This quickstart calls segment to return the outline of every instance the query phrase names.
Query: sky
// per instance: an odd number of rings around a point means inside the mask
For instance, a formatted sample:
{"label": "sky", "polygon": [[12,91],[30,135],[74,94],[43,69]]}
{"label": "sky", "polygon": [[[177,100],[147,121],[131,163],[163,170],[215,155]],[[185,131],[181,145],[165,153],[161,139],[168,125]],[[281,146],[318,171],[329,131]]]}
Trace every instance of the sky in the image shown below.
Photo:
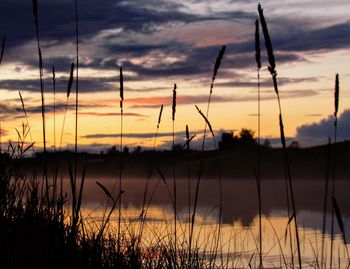
{"label": "sky", "polygon": [[[145,148],[153,146],[160,106],[165,105],[157,139],[157,148],[170,148],[172,129],[171,109],[173,84],[177,83],[177,104],[175,125],[176,143],[183,143],[185,139],[185,126],[189,126],[190,133],[197,135],[192,143],[195,148],[199,144],[204,121],[197,111],[195,105],[205,112],[215,60],[222,46],[226,45],[225,55],[215,81],[209,119],[218,141],[222,132],[238,132],[242,127],[257,131],[257,70],[254,55],[254,23],[258,16],[257,9],[258,2],[250,0],[186,1],[160,0],[110,1],[85,0],[78,1],[79,25],[79,108],[78,137],[80,150],[95,151],[105,150],[120,143],[119,66],[124,68],[124,119],[123,124],[124,144],[132,148],[138,146]],[[350,2],[346,0],[325,1],[319,0],[270,0],[261,2],[268,25],[276,59],[278,78],[286,135],[291,140],[298,140],[303,147],[327,142],[328,136],[333,136],[334,86],[335,74],[339,72],[340,82],[339,140],[350,139],[350,96],[349,92],[350,76]],[[0,68],[0,111],[2,148],[9,140],[17,141],[17,130],[21,132],[22,123],[26,124],[18,92],[21,91],[27,112],[31,135],[26,137],[27,142],[34,141],[36,149],[42,148],[42,134],[41,101],[37,51],[31,1],[25,0],[2,0],[0,4],[0,35],[6,35],[5,53]],[[71,62],[75,62],[75,13],[73,0],[38,0],[39,12],[39,27],[44,68],[44,87],[46,111],[47,148],[59,147],[66,101],[66,94]],[[262,51],[261,88],[261,136],[277,143],[279,134],[278,115],[278,106],[267,65],[266,52],[261,34]],[[68,101],[68,109],[62,142],[62,149],[74,149],[74,112],[75,96],[73,91]],[[56,72],[57,92],[55,96],[56,117],[54,122],[54,99],[51,70],[54,64]],[[208,139],[208,148],[214,147],[213,141]]]}

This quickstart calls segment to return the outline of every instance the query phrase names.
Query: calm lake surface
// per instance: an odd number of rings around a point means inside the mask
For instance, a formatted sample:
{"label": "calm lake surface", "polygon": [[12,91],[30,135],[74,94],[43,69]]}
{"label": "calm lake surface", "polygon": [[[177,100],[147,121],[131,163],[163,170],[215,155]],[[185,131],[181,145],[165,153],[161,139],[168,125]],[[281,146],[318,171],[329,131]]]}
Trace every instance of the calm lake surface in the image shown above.
{"label": "calm lake surface", "polygon": [[[258,226],[258,209],[257,188],[255,180],[232,180],[224,179],[222,183],[223,189],[223,200],[222,223],[218,248],[221,254],[220,261],[225,261],[229,267],[257,267],[259,259],[258,250],[259,231]],[[265,268],[284,267],[292,262],[297,263],[297,255],[294,231],[294,225],[291,225],[291,238],[288,228],[288,219],[285,184],[284,180],[264,180],[261,184],[263,217],[262,222],[263,260]],[[305,267],[316,268],[317,264],[321,262],[322,228],[324,189],[324,180],[303,180],[293,180],[303,262]],[[147,202],[149,206],[147,213],[147,224],[144,229],[143,236],[145,245],[150,246],[160,239],[171,240],[174,233],[173,208],[169,191],[172,195],[173,183],[172,179],[167,179],[166,184],[159,177],[151,178],[148,188]],[[200,187],[198,211],[194,233],[195,245],[202,251],[209,254],[215,251],[218,231],[219,198],[219,180],[202,179]],[[111,178],[87,178],[84,186],[83,211],[91,228],[97,227],[102,217],[108,199],[104,192],[97,186],[96,181],[100,182],[111,192],[115,193],[119,180]],[[138,220],[142,208],[146,179],[124,179],[122,183],[122,188],[125,192],[122,197],[124,228],[130,233],[137,233],[140,225]],[[195,192],[196,180],[176,179],[177,189],[177,204],[178,216],[177,235],[179,244],[187,244],[189,231],[189,207],[192,213]],[[346,238],[350,238],[350,181],[336,181],[336,198],[341,212],[346,234]],[[348,261],[348,247],[344,244],[335,218],[335,244],[333,257],[334,265],[346,268]],[[325,256],[324,260],[329,266],[330,235],[331,227],[331,205],[329,201],[325,242]],[[118,210],[114,211],[110,227],[112,231],[117,217]],[[68,181],[64,179],[64,186],[68,189]],[[149,202],[149,197],[154,190],[154,195]],[[187,189],[190,184],[190,197]]]}

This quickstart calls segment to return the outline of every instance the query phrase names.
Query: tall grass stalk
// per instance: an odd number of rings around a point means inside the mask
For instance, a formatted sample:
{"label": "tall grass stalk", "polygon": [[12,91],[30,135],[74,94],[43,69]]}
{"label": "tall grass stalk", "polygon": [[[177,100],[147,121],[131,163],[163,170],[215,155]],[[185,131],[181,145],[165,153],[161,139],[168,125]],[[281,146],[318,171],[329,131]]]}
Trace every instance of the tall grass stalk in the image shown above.
{"label": "tall grass stalk", "polygon": [[[190,238],[189,242],[190,246],[188,247],[192,248],[193,231],[195,222],[195,218],[197,209],[199,194],[200,183],[201,181],[203,169],[203,162],[201,158],[198,172],[197,179],[195,193],[193,209],[191,220]],[[217,57],[214,67],[213,74],[210,87],[209,95],[207,105],[206,118],[208,118],[209,114],[209,110],[214,86],[214,82],[216,78],[218,70],[219,70],[225,51],[226,47],[222,46]],[[202,141],[201,152],[204,152],[205,143],[207,127],[207,122],[205,122],[203,133],[203,137]]]}
{"label": "tall grass stalk", "polygon": [[66,101],[64,115],[62,127],[60,141],[59,150],[61,151],[62,144],[64,132],[66,117],[67,112],[68,108],[69,99],[72,87],[74,75],[74,63],[71,63],[70,74],[67,87]]}
{"label": "tall grass stalk", "polygon": [[41,105],[43,133],[43,144],[44,154],[46,151],[46,138],[45,117],[45,105],[44,94],[43,73],[43,67],[42,54],[40,44],[39,24],[38,17],[38,9],[37,0],[32,0],[33,14],[36,33],[37,48],[38,52],[39,62],[38,61],[39,67],[40,88],[41,92]]}
{"label": "tall grass stalk", "polygon": [[175,256],[174,254],[175,259],[174,263],[176,266],[177,254],[177,193],[176,184],[176,180],[175,153],[175,125],[176,105],[176,92],[177,86],[178,85],[174,84],[173,92],[172,105],[172,150],[173,166],[172,164],[173,170],[173,197],[174,217],[174,250]]}
{"label": "tall grass stalk", "polygon": [[22,107],[22,110],[24,114],[26,122],[28,129],[29,134],[31,142],[31,144],[33,144],[32,148],[33,154],[34,156],[34,144],[32,136],[31,129],[29,123],[27,112],[25,108],[25,106],[23,98],[21,93],[19,90],[19,94]]}
{"label": "tall grass stalk", "polygon": [[74,179],[76,185],[77,180],[77,176],[78,156],[78,118],[79,98],[78,100],[79,94],[79,38],[78,9],[78,0],[75,0],[75,27],[76,47],[76,81],[75,79],[76,85],[76,90],[75,119],[75,156],[74,175]]}
{"label": "tall grass stalk", "polygon": [[[334,139],[333,166],[331,182],[332,186],[331,187],[331,193],[332,201],[335,201],[335,184],[336,162],[336,154],[337,132],[338,118],[337,116],[339,108],[339,74],[336,74],[335,79],[334,101]],[[334,217],[335,211],[334,203],[332,203],[331,227],[331,236],[330,257],[330,268],[332,268],[333,264],[333,256],[334,234]]]}
{"label": "tall grass stalk", "polygon": [[[5,48],[6,36],[4,35],[1,48],[0,59],[0,65],[1,65],[4,53]],[[0,122],[0,155],[2,152],[2,136],[1,121]]]}
{"label": "tall grass stalk", "polygon": [[[120,149],[119,170],[119,193],[122,194],[122,175],[123,161],[122,157],[123,153],[123,116],[124,108],[123,110],[124,94],[124,86],[123,71],[121,66],[120,68],[120,74],[119,79],[120,85],[119,89],[120,97],[120,118],[121,122],[120,127]],[[118,201],[119,201],[118,216],[118,236],[117,240],[118,248],[118,255],[120,254],[121,224],[122,217],[121,214],[122,201],[122,197],[120,197]]]}
{"label": "tall grass stalk", "polygon": [[321,268],[324,268],[325,264],[325,256],[324,258],[325,252],[325,238],[326,230],[327,216],[327,212],[329,185],[329,179],[330,169],[331,163],[330,165],[331,159],[331,140],[329,136],[328,139],[327,151],[326,160],[326,170],[325,185],[324,194],[323,209],[322,230],[321,254]]}
{"label": "tall grass stalk", "polygon": [[191,155],[190,148],[190,137],[189,128],[187,124],[186,126],[186,132],[185,130],[186,136],[186,145],[185,143],[187,154],[187,177],[188,199],[188,226],[189,224],[188,231],[188,243],[189,241],[188,248],[188,263],[190,266],[191,262],[191,250],[190,246],[191,234],[191,174],[190,157],[191,159],[190,153]]}
{"label": "tall grass stalk", "polygon": [[283,152],[285,166],[291,199],[292,208],[294,219],[295,230],[298,255],[299,268],[302,268],[301,254],[300,245],[299,233],[298,229],[297,216],[295,204],[293,184],[292,182],[291,175],[290,166],[288,157],[285,137],[283,121],[281,104],[280,99],[278,88],[277,77],[276,65],[274,57],[272,43],[269,35],[266,21],[260,3],[258,6],[258,10],[261,24],[265,41],[266,50],[267,50],[269,64],[268,69],[272,77],[274,89],[277,96],[278,103],[279,109],[279,117],[280,135]]}
{"label": "tall grass stalk", "polygon": [[55,71],[55,67],[53,64],[52,69],[52,73],[53,91],[54,101],[53,104],[53,114],[54,112],[53,121],[53,126],[54,144],[54,152],[56,152],[56,78]]}
{"label": "tall grass stalk", "polygon": [[6,39],[6,35],[4,35],[3,38],[1,47],[0,58],[0,65],[1,65],[3,58],[5,47]]}
{"label": "tall grass stalk", "polygon": [[[215,262],[218,251],[219,244],[221,236],[221,229],[222,213],[223,207],[222,188],[222,184],[221,169],[219,165],[219,208],[218,223],[219,221],[218,228],[218,232],[217,239],[215,243],[214,254],[212,260],[211,258],[211,262]],[[198,112],[202,117],[206,123],[211,134],[213,138],[214,144],[214,149],[217,150],[217,145],[214,132],[211,124],[209,120],[208,119],[199,108],[195,105],[196,108]]]}
{"label": "tall grass stalk", "polygon": [[[141,221],[140,230],[139,228],[138,244],[140,243],[142,238],[144,227],[146,220],[147,212],[148,208],[147,203],[147,199],[149,183],[151,179],[153,174],[154,165],[152,162],[152,165],[147,175],[145,187],[143,197],[143,199],[141,211],[139,218]],[[155,152],[158,134],[159,129],[161,121],[163,110],[163,103],[160,108],[154,139],[153,150],[154,154]],[[148,203],[150,203],[152,198],[152,194],[150,198],[150,199]],[[158,182],[155,187],[155,189],[158,185]]]}
{"label": "tall grass stalk", "polygon": [[261,135],[261,118],[260,95],[260,75],[261,63],[260,42],[259,23],[258,18],[255,22],[255,57],[257,65],[257,86],[258,94],[257,92],[258,106],[258,123],[257,121],[258,129],[258,135],[257,139],[258,143],[257,168],[257,180],[258,200],[259,222],[259,268],[263,268],[262,259],[262,212],[261,189],[261,143],[260,139]]}
{"label": "tall grass stalk", "polygon": [[[39,76],[40,81],[41,101],[42,126],[43,136],[43,149],[44,153],[43,168],[43,180],[42,184],[44,184],[45,181],[45,192],[41,192],[43,193],[41,194],[46,196],[46,202],[48,205],[49,201],[49,186],[48,181],[47,166],[46,135],[45,112],[44,86],[43,79],[43,65],[42,54],[40,44],[39,24],[38,15],[38,7],[37,0],[32,0],[32,9],[35,28],[36,34],[37,47],[39,60],[38,62]],[[44,189],[44,186],[42,185],[42,189]]]}

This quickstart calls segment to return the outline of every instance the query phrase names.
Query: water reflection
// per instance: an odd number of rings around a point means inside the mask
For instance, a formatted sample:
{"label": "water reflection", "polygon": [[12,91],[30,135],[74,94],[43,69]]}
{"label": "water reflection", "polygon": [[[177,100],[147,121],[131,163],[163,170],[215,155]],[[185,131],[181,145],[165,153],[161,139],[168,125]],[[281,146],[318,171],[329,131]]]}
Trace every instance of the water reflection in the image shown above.
{"label": "water reflection", "polygon": [[[258,206],[256,184],[254,180],[223,180],[223,223],[231,223],[237,220],[241,221],[243,225],[249,226],[258,212]],[[312,227],[319,228],[321,215],[316,212],[322,212],[323,206],[323,201],[324,185],[323,181],[309,180],[294,180],[296,206],[297,211],[312,212],[308,214],[308,219],[307,223],[314,222]],[[263,213],[268,216],[275,212],[282,212],[286,210],[286,201],[285,182],[277,180],[264,180],[262,183],[262,205]],[[100,188],[95,184],[97,180],[110,190],[115,189],[116,183],[115,179],[107,178],[103,179],[99,178],[90,178],[86,180],[84,190],[84,204],[88,207],[104,204],[107,198]],[[132,207],[138,208],[142,206],[146,179],[127,179],[123,181],[123,188],[125,192],[122,200],[125,208]],[[202,180],[199,192],[199,205],[203,208],[214,210],[219,206],[219,189],[217,180]],[[350,182],[342,180],[337,182],[337,191],[336,196],[340,209],[347,224],[349,223],[348,218],[350,215],[350,203],[348,203],[348,195],[350,191]],[[188,212],[188,184],[187,180],[181,179],[177,179],[177,200],[178,210]],[[151,202],[152,205],[157,205],[163,207],[171,207],[171,200],[165,184],[161,181],[158,185]],[[159,180],[157,179],[152,179],[149,186],[148,197]],[[195,190],[195,181],[191,181],[191,206],[193,205],[193,201]],[[172,180],[166,182],[171,192],[172,186]],[[68,186],[67,180],[64,185]],[[328,210],[332,210],[329,205]]]}
{"label": "water reflection", "polygon": [[[257,268],[258,258],[257,244],[258,240],[257,193],[255,180],[223,180],[223,206],[222,225],[220,241],[220,253],[235,267],[249,267],[249,263],[253,268]],[[263,218],[263,239],[264,267],[285,267],[285,263],[290,264],[293,256],[297,259],[295,237],[290,238],[286,231],[288,220],[286,204],[285,182],[276,180],[264,180],[262,184]],[[303,259],[306,266],[317,267],[321,256],[323,192],[324,186],[323,181],[309,180],[295,180],[294,184]],[[167,187],[172,190],[172,180],[167,181],[167,186],[160,179],[152,179],[149,185],[148,198],[156,186],[155,194],[150,202],[150,208],[147,214],[147,228],[144,234],[145,244],[151,245],[161,238],[165,240],[172,240],[173,228],[173,213],[171,201]],[[199,206],[195,229],[196,246],[204,252],[211,253],[215,244],[218,228],[217,224],[219,193],[217,180],[203,180],[200,187]],[[123,181],[123,212],[124,224],[128,231],[138,232],[139,227],[139,219],[144,193],[145,179],[128,179]],[[91,227],[96,226],[102,218],[102,214],[107,198],[103,191],[95,184],[96,179],[110,190],[115,190],[117,180],[108,178],[104,179],[90,178],[86,181],[83,201],[85,214],[89,214],[91,221]],[[177,234],[181,237],[179,241],[183,244],[188,243],[189,216],[188,181],[183,179],[177,179],[178,194],[179,230]],[[342,213],[345,226],[346,236],[350,239],[350,206],[347,198],[350,188],[350,182],[338,180],[336,196]],[[345,266],[348,261],[348,251],[338,234],[335,238],[335,256],[334,261]],[[191,198],[190,207],[192,208],[195,189],[195,181],[191,181]],[[326,254],[330,252],[330,237],[326,234]],[[330,234],[330,205],[329,207],[327,229]],[[112,223],[118,218],[115,214],[109,228],[117,227]],[[294,249],[292,256],[290,248],[290,241]],[[63,183],[68,188],[68,180]],[[336,233],[340,232],[336,223]]]}

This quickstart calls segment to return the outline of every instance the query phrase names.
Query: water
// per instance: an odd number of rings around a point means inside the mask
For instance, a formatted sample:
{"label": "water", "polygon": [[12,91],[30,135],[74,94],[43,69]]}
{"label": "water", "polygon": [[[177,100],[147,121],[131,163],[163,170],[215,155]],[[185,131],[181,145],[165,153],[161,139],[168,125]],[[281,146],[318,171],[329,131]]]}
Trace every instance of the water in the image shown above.
{"label": "water", "polygon": [[[258,267],[259,259],[259,250],[258,207],[256,183],[254,180],[223,180],[223,198],[222,224],[218,238],[219,194],[219,185],[217,180],[206,180],[201,181],[199,193],[199,204],[194,229],[192,246],[209,255],[216,253],[221,254],[215,259],[229,267]],[[273,180],[263,180],[261,189],[262,193],[262,240],[264,268],[278,268],[293,263],[297,264],[297,252],[294,227],[293,221],[288,227],[288,220],[285,185],[285,181]],[[324,180],[306,180],[294,180],[295,198],[298,218],[301,252],[304,267],[315,268],[321,263],[322,243],[322,232]],[[172,242],[174,236],[173,207],[169,193],[172,193],[172,180],[168,180],[165,184],[162,180],[155,178],[150,181],[147,198],[148,207],[146,224],[143,229],[143,242],[144,247],[155,245],[161,240],[166,243]],[[137,235],[140,231],[140,223],[139,219],[143,201],[146,179],[124,179],[122,185],[125,192],[122,197],[123,209],[123,228],[127,233]],[[118,184],[116,179],[106,179],[88,178],[84,187],[83,212],[91,229],[96,229],[101,222],[107,201],[106,194],[96,185],[96,179],[112,192]],[[192,214],[196,180],[191,180],[190,185],[190,198],[188,190],[188,181],[183,179],[177,179],[177,206],[178,214],[177,237],[177,246],[184,248],[188,248],[190,226],[189,212]],[[350,205],[347,198],[350,188],[350,182],[344,181],[336,181],[337,190],[336,197],[341,211],[347,239],[350,237]],[[333,262],[335,267],[347,267],[349,246],[345,246],[341,236],[337,221],[335,219],[335,230]],[[324,237],[325,243],[324,261],[329,265],[331,218],[331,208],[329,202],[327,217],[326,233]],[[112,215],[111,222],[109,226],[110,231],[116,232],[118,213],[117,209]],[[149,202],[149,197],[154,190],[154,195]],[[68,181],[63,184],[68,186]]]}

